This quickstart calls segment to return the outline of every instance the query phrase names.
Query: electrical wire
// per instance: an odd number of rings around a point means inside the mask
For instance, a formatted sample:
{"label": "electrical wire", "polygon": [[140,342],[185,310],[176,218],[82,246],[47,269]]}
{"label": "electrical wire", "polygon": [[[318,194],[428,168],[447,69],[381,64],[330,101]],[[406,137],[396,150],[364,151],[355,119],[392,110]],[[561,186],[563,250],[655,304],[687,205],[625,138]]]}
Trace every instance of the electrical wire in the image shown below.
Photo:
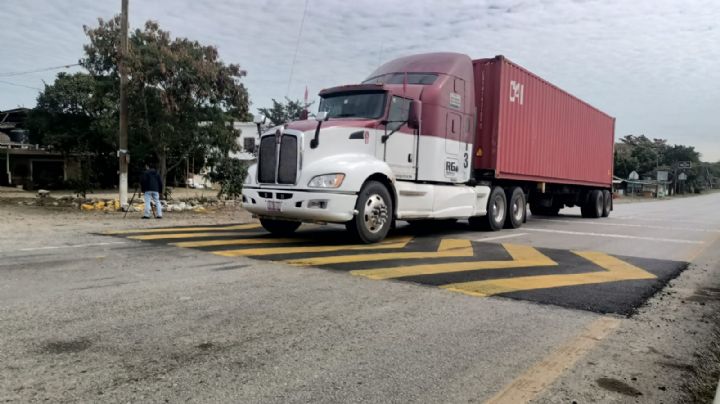
{"label": "electrical wire", "polygon": [[302,33],[307,11],[309,0],[305,0],[305,3],[298,34],[294,55],[292,60],[290,73],[289,75],[288,84],[286,92],[286,98],[289,94],[290,88],[291,86],[293,74],[299,48]]}
{"label": "electrical wire", "polygon": [[0,72],[0,77],[10,77],[23,75],[28,74],[43,72],[62,69],[67,69],[71,67],[77,66],[81,65],[78,63],[73,63],[75,64],[70,64],[50,67],[32,70],[25,71],[7,72]]}
{"label": "electrical wire", "polygon": [[4,80],[0,80],[0,83],[4,84],[9,85],[31,89],[40,91],[44,91],[40,88],[34,87],[20,84],[9,82]]}

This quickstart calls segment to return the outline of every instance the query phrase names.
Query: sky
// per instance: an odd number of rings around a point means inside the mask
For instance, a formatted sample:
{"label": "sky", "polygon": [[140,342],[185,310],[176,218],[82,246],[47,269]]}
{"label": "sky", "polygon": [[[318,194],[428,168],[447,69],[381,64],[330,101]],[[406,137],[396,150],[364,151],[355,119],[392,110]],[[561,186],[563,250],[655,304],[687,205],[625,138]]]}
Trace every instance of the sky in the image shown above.
{"label": "sky", "polygon": [[[629,134],[668,139],[671,144],[694,145],[705,161],[720,161],[720,0],[474,0],[433,1],[363,0],[253,0],[130,0],[130,27],[135,29],[151,18],[175,36],[186,37],[217,46],[224,62],[238,64],[249,73],[243,81],[250,93],[251,113],[271,104],[271,99],[302,99],[306,85],[312,101],[323,87],[360,82],[380,64],[396,57],[423,52],[448,51],[464,53],[475,59],[501,54],[616,118],[616,138]],[[13,73],[77,63],[87,42],[82,26],[96,26],[98,17],[110,18],[120,10],[121,0],[0,0],[0,110],[21,106],[32,107],[43,82],[51,83],[58,70],[19,75]]]}

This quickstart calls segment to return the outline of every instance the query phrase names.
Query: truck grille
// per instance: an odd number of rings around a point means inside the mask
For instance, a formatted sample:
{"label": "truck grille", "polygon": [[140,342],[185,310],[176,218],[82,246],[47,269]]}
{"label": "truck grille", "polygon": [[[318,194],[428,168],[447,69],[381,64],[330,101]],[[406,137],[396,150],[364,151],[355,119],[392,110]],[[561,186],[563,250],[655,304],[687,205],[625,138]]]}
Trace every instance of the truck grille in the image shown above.
{"label": "truck grille", "polygon": [[277,165],[276,160],[277,153],[276,152],[276,142],[274,136],[267,136],[261,139],[260,146],[259,159],[258,163],[259,167],[258,172],[259,173],[258,180],[261,183],[275,183],[276,169]]}
{"label": "truck grille", "polygon": [[296,136],[290,135],[283,135],[281,139],[279,150],[278,150],[275,136],[266,136],[261,139],[258,166],[258,182],[263,183],[293,184],[296,182],[298,161],[298,141]]}

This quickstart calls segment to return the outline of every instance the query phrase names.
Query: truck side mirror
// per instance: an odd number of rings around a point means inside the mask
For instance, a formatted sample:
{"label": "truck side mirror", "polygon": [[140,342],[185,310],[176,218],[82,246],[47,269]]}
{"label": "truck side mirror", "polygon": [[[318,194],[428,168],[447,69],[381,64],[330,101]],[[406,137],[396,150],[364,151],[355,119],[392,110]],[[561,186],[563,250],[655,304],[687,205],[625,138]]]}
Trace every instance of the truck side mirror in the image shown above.
{"label": "truck side mirror", "polygon": [[313,139],[311,139],[310,146],[313,149],[318,147],[319,143],[319,134],[322,123],[322,122],[327,120],[328,118],[328,112],[326,111],[319,111],[316,116],[315,118],[318,123],[317,128],[316,126],[315,134]]}
{"label": "truck side mirror", "polygon": [[407,124],[409,128],[414,129],[418,129],[420,124],[420,113],[421,105],[419,101],[413,100],[409,106],[408,116],[408,120]]}
{"label": "truck side mirror", "polygon": [[321,111],[317,113],[315,117],[316,121],[321,122],[322,122],[328,119],[328,112],[326,111]]}
{"label": "truck side mirror", "polygon": [[254,117],[253,122],[256,124],[264,124],[266,119],[265,115],[259,114],[255,116]]}

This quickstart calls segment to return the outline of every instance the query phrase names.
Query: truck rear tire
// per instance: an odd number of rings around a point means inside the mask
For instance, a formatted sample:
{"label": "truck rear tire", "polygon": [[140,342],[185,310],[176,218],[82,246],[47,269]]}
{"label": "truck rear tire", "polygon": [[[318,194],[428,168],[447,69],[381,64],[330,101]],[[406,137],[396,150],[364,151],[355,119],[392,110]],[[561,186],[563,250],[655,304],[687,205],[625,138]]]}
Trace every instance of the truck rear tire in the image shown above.
{"label": "truck rear tire", "polygon": [[289,235],[295,232],[300,226],[302,222],[285,221],[281,220],[267,219],[260,219],[261,225],[269,232],[275,235],[280,235],[284,236]]}
{"label": "truck rear tire", "polygon": [[581,207],[581,212],[583,217],[588,218],[598,218],[602,216],[604,208],[604,200],[603,191],[595,189],[589,192],[587,200],[585,204]]}
{"label": "truck rear tire", "polygon": [[602,191],[603,195],[603,199],[604,201],[602,217],[607,217],[609,216],[612,209],[612,196],[611,192],[607,190]]}
{"label": "truck rear tire", "polygon": [[471,227],[485,230],[496,231],[501,230],[503,227],[506,219],[507,211],[507,199],[504,191],[501,186],[497,186],[492,189],[489,197],[486,214],[485,216],[476,216],[469,218],[469,223]]}
{"label": "truck rear tire", "polygon": [[504,227],[510,229],[520,228],[525,219],[526,211],[526,203],[524,191],[519,187],[515,187],[507,191],[506,196],[508,208],[507,216]]}
{"label": "truck rear tire", "polygon": [[353,219],[346,223],[346,229],[362,242],[367,244],[374,243],[381,241],[386,237],[392,225],[393,206],[391,196],[386,186],[379,182],[375,181],[368,181],[362,188],[358,196],[356,204],[357,213]]}

